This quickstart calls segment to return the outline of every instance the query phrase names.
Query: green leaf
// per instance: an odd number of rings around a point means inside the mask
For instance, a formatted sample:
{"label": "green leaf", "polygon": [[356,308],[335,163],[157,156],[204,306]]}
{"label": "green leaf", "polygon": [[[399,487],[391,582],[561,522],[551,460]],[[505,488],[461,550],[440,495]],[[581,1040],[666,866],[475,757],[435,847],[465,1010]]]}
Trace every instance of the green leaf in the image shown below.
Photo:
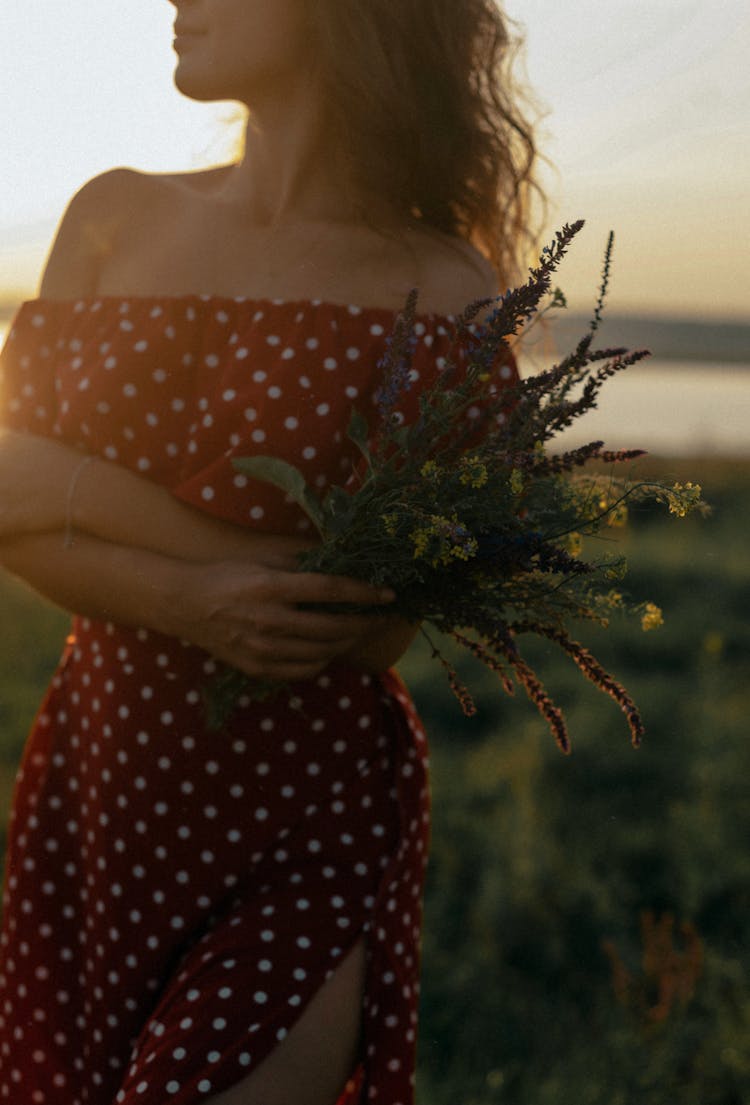
{"label": "green leaf", "polygon": [[326,525],[329,532],[335,535],[344,531],[350,524],[353,508],[353,501],[351,496],[342,488],[338,486],[332,486],[325,497],[324,504],[324,509],[326,516]]}
{"label": "green leaf", "polygon": [[233,460],[233,466],[239,471],[251,477],[271,484],[281,489],[302,507],[321,533],[323,529],[323,512],[319,500],[306,484],[303,474],[296,467],[281,459],[267,456],[239,457]]}
{"label": "green leaf", "polygon": [[408,447],[412,426],[407,423],[392,430],[390,434],[391,439],[400,450]]}
{"label": "green leaf", "polygon": [[360,451],[368,462],[369,465],[371,461],[371,456],[368,444],[369,427],[366,418],[355,409],[353,409],[347,430],[347,435],[352,442],[356,444]]}

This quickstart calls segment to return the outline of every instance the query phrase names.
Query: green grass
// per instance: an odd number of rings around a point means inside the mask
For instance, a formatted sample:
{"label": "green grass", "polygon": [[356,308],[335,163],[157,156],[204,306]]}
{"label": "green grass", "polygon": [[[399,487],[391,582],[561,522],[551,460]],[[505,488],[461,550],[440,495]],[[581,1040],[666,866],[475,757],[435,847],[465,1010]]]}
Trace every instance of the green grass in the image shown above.
{"label": "green grass", "polygon": [[[643,711],[647,732],[642,749],[632,750],[622,714],[549,646],[538,644],[527,652],[568,717],[574,752],[564,758],[525,697],[507,698],[493,678],[473,663],[461,667],[477,698],[479,715],[465,720],[425,648],[416,647],[402,665],[433,740],[434,839],[426,905],[419,1098],[426,1105],[746,1105],[750,1100],[750,931],[750,789],[747,782],[750,690],[750,468],[738,464],[696,460],[653,466],[659,474],[700,481],[715,509],[712,519],[673,520],[651,511],[638,516],[620,538],[631,565],[625,587],[638,599],[650,598],[664,608],[666,625],[648,636],[625,623],[585,635],[585,642],[631,692]],[[0,582],[0,800],[6,799],[24,738],[65,637],[67,618],[8,580]],[[651,942],[651,963],[643,964],[642,918],[649,912],[664,926],[674,917],[673,941]],[[606,940],[632,978],[628,989],[615,992]],[[679,926],[694,925],[702,961],[700,967]]]}
{"label": "green grass", "polygon": [[70,619],[68,615],[39,598],[28,588],[0,574],[0,715],[0,789],[4,794],[8,786],[8,776],[12,779],[28,728],[39,705],[43,691],[53,671],[65,640]]}
{"label": "green grass", "polygon": [[[403,668],[431,733],[434,765],[434,839],[427,898],[420,1100],[433,1105],[668,1105],[746,1105],[750,1100],[750,929],[750,796],[747,741],[750,700],[750,469],[739,465],[695,461],[656,467],[659,474],[700,481],[715,510],[712,518],[675,520],[650,511],[637,517],[620,538],[631,567],[624,586],[636,599],[650,598],[664,608],[665,626],[650,635],[627,623],[580,636],[635,696],[648,729],[641,750],[631,749],[625,721],[613,703],[590,686],[549,646],[528,647],[528,654],[568,717],[574,752],[564,758],[524,695],[509,701],[491,678],[471,664],[460,670],[477,694],[479,716],[465,720],[424,655],[411,655]],[[648,911],[658,920],[674,917],[675,939],[644,972],[641,920]],[[628,1001],[616,994],[604,942],[610,941],[633,977]],[[696,929],[704,965],[695,979],[679,931],[685,921]],[[655,1020],[659,993],[676,979],[686,990]]]}

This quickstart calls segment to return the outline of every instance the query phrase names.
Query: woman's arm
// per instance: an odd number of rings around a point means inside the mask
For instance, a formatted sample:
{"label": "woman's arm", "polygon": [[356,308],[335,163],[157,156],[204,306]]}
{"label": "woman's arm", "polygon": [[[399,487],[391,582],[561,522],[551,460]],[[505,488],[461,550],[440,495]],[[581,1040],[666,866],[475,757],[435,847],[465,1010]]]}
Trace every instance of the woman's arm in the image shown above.
{"label": "woman's arm", "polygon": [[[271,658],[258,638],[248,646],[229,645],[229,637],[242,631],[237,625],[216,614],[215,632],[198,623],[207,616],[199,604],[211,577],[228,588],[241,586],[243,573],[276,572],[275,583],[289,583],[300,551],[310,543],[294,538],[251,531],[219,521],[178,501],[163,488],[103,459],[80,468],[84,457],[74,449],[43,437],[5,432],[0,437],[0,471],[7,474],[0,487],[0,562],[58,605],[75,612],[179,635],[245,670]],[[418,628],[391,615],[340,624],[319,658],[336,656],[363,670],[377,672],[393,665],[407,649]],[[358,584],[360,597],[349,601],[374,604],[380,601],[375,590]],[[63,528],[70,521],[78,532],[71,547],[66,547]],[[344,601],[341,581],[335,594],[309,601]],[[190,564],[209,567],[203,575],[188,570]],[[45,525],[51,532],[33,533]],[[6,476],[17,472],[15,482]],[[74,482],[72,502],[67,501]],[[234,563],[232,575],[226,564]]]}
{"label": "woman's arm", "polygon": [[313,677],[334,659],[347,659],[350,663],[376,671],[390,665],[392,652],[373,652],[374,644],[393,632],[395,620],[375,616],[317,613],[308,606],[342,601],[360,605],[389,602],[389,596],[353,579],[282,570],[245,562],[190,563],[142,550],[80,536],[70,548],[63,547],[60,533],[26,536],[0,542],[0,564],[32,585],[37,591],[69,610],[94,618],[144,627],[189,641],[250,675],[263,678],[296,679]]}
{"label": "woman's arm", "polygon": [[100,620],[113,620],[125,625],[146,627],[165,632],[169,632],[171,608],[178,598],[174,590],[178,585],[177,566],[156,555],[87,538],[78,538],[72,547],[64,547],[62,532],[24,536],[0,541],[0,566],[27,583],[41,595],[70,612]]}
{"label": "woman's arm", "polygon": [[136,546],[173,557],[196,561],[251,557],[258,557],[268,563],[291,565],[295,554],[309,546],[309,542],[253,531],[217,519],[182,503],[162,487],[98,456],[82,467],[87,456],[58,441],[35,435],[0,429],[0,538],[64,529],[68,526],[117,544]]}

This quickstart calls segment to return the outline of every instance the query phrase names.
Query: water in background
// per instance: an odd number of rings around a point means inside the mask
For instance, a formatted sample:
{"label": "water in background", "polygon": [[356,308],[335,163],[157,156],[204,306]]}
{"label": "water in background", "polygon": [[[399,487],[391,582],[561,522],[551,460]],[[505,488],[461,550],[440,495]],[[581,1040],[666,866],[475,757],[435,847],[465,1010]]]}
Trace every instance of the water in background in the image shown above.
{"label": "water in background", "polygon": [[[694,455],[707,456],[750,457],[750,366],[650,359],[625,370],[604,383],[597,408],[586,414],[570,429],[555,440],[566,449],[594,440],[603,440],[608,449],[642,448],[655,455],[672,456]],[[520,368],[523,375],[528,370],[521,358]],[[551,360],[541,367],[551,367]]]}

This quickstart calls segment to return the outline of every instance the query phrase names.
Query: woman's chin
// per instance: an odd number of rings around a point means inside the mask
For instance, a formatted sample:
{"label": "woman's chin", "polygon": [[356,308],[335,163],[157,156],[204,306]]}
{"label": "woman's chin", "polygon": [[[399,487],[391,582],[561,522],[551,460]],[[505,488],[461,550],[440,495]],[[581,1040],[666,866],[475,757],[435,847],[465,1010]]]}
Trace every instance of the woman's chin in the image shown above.
{"label": "woman's chin", "polygon": [[174,84],[178,91],[187,97],[201,102],[233,100],[226,87],[219,87],[214,75],[202,68],[194,67],[181,61],[178,64],[174,74]]}

